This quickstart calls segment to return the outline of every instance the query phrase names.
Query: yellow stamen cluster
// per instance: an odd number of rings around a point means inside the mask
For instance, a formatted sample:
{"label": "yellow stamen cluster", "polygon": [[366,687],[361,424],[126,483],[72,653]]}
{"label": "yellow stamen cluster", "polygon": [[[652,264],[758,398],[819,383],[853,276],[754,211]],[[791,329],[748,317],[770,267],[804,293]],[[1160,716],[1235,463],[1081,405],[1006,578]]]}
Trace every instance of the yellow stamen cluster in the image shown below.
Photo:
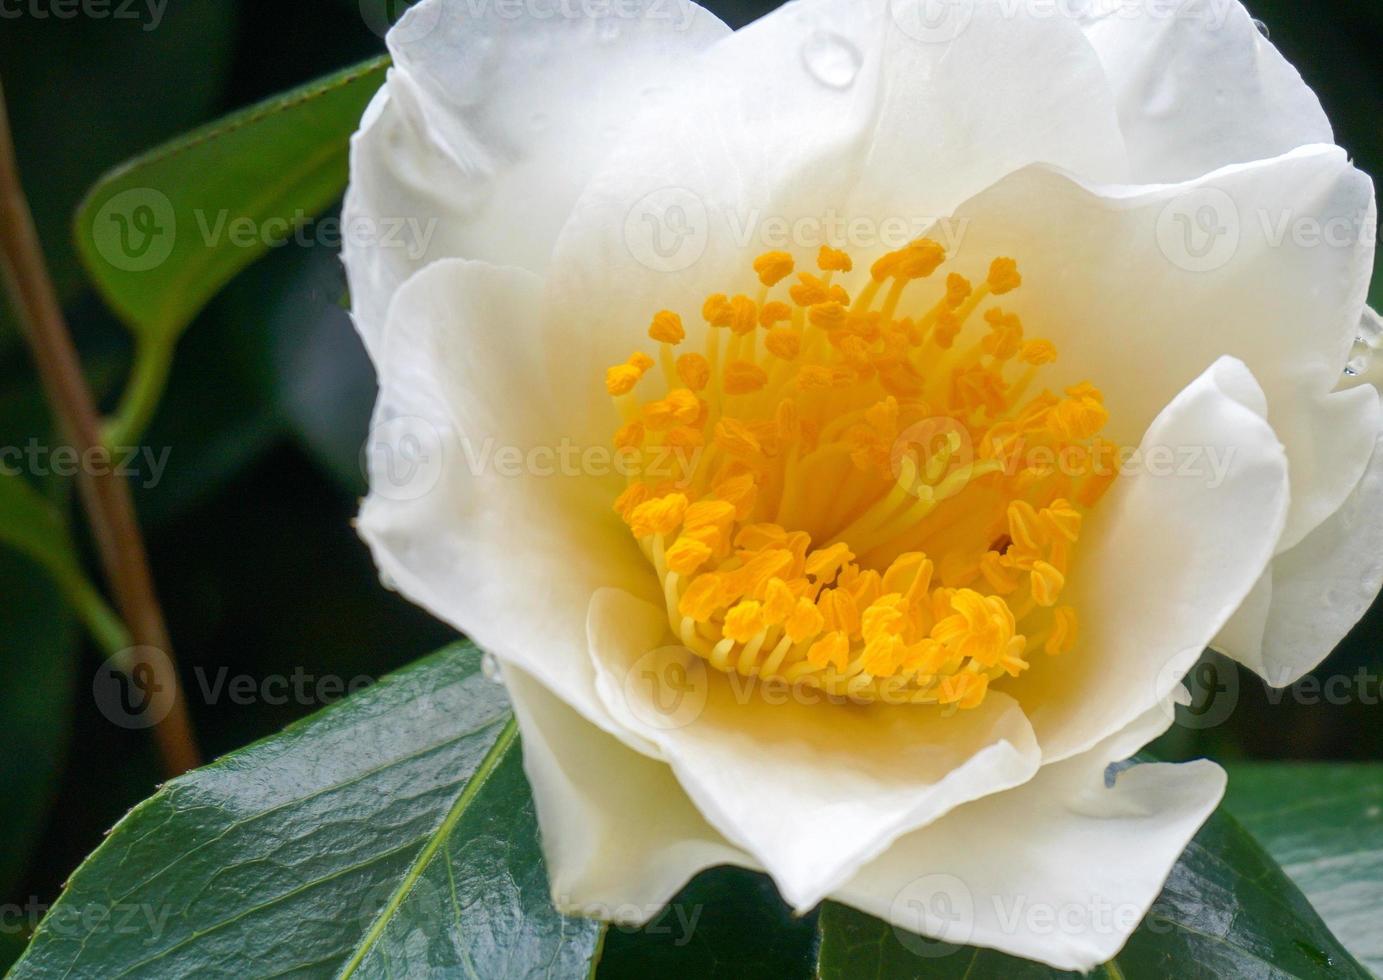
{"label": "yellow stamen cluster", "polygon": [[680,315],[660,310],[647,331],[658,342],[666,393],[641,400],[635,390],[657,361],[640,353],[607,371],[606,386],[624,417],[614,443],[647,458],[674,450],[686,465],[680,472],[633,477],[615,504],[660,577],[671,628],[687,646],[720,670],[861,700],[977,706],[993,682],[1026,670],[1033,653],[1062,654],[1077,641],[1077,611],[1060,603],[1083,516],[1115,477],[1113,446],[1097,436],[1108,418],[1100,391],[1086,382],[1057,393],[1029,393],[1039,368],[1058,357],[1051,341],[1026,337],[1018,315],[986,302],[1022,284],[1015,260],[998,257],[978,284],[953,271],[927,299],[918,295],[948,257],[941,244],[922,238],[873,262],[853,297],[837,278],[855,267],[846,252],[823,246],[814,271],[798,271],[789,252],[768,252],[752,263],[758,294],[713,294],[703,303],[704,352],[675,352],[689,338]]}

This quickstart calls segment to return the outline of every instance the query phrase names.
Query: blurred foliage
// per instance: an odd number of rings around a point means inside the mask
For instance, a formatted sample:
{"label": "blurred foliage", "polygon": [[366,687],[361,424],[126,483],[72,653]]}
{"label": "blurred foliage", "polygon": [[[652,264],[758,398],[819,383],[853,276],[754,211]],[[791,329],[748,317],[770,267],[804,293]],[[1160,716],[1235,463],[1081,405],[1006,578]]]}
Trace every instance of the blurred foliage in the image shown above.
{"label": "blurred foliage", "polygon": [[[320,704],[244,705],[199,694],[221,671],[258,677],[293,673],[377,676],[445,643],[450,631],[379,586],[370,558],[349,527],[363,483],[358,458],[374,393],[372,373],[339,302],[346,288],[337,257],[325,248],[291,244],[271,250],[229,284],[196,319],[181,342],[169,389],[145,441],[170,453],[163,479],[135,492],[198,729],[209,758],[228,752],[311,712]],[[276,93],[381,53],[378,0],[238,0],[178,0],[154,30],[142,21],[6,18],[0,31],[0,78],[10,105],[22,171],[83,358],[106,407],[130,362],[129,337],[81,279],[69,231],[78,202],[102,172],[168,139]],[[7,849],[0,867],[0,902],[49,902],[65,877],[130,806],[149,795],[159,774],[146,734],[115,727],[100,714],[91,696],[91,676],[101,657],[64,622],[51,589],[34,566],[8,556],[0,567],[0,614],[8,625],[0,652],[0,723],[8,735],[0,767]],[[1249,7],[1322,98],[1340,141],[1367,172],[1383,174],[1383,134],[1376,115],[1383,84],[1383,8],[1374,0],[1335,0],[1304,6],[1284,0],[1251,0]],[[1237,677],[1232,709],[1212,724],[1185,716],[1159,746],[1168,757],[1364,759],[1383,757],[1382,707],[1358,696],[1341,705],[1293,692],[1281,697],[1230,665],[1219,663],[1210,687]],[[0,434],[7,440],[46,432],[50,424],[6,313],[0,313]],[[1383,612],[1376,608],[1316,675],[1383,676]],[[777,4],[767,1],[711,4],[732,26],[742,25]],[[64,629],[27,631],[30,618]],[[13,943],[0,934],[0,966]],[[1383,297],[1383,276],[1375,276],[1373,297]],[[40,833],[45,814],[63,813]]]}

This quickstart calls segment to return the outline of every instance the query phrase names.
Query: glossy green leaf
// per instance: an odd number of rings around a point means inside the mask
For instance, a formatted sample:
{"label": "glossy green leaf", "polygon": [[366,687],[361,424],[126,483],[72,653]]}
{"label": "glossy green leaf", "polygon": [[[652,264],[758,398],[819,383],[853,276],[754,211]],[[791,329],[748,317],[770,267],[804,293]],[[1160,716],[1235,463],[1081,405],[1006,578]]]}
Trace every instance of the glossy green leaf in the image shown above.
{"label": "glossy green leaf", "polygon": [[[1350,956],[1283,871],[1240,825],[1222,809],[1207,822],[1175,867],[1164,890],[1137,931],[1114,960],[1093,974],[1128,980],[1163,980],[1171,975],[1180,978],[1368,978],[1368,973]],[[896,929],[878,919],[834,903],[827,903],[820,916],[819,976],[823,980],[914,978],[998,978],[1021,980],[1075,976],[989,950],[938,943]]]}
{"label": "glossy green leaf", "polygon": [[559,916],[549,903],[534,814],[503,689],[483,675],[478,651],[462,644],[437,653],[285,731],[168,784],[129,814],[73,876],[11,976],[18,978],[97,976],[293,977],[459,975],[507,977],[584,975],[601,936],[598,923]]}
{"label": "glossy green leaf", "polygon": [[348,140],[370,98],[382,83],[388,62],[380,58],[332,75],[220,120],[130,162],[103,177],[84,200],[76,217],[76,236],[83,263],[106,299],[144,341],[167,346],[220,287],[258,256],[292,237],[294,228],[326,208],[340,194],[346,183]]}
{"label": "glossy green leaf", "polygon": [[650,976],[726,980],[741,977],[807,980],[815,975],[816,914],[796,917],[766,875],[727,865],[705,871],[692,880],[663,910],[641,927],[613,925],[608,929],[596,976],[597,980],[644,980]]}
{"label": "glossy green leaf", "polygon": [[1383,764],[1299,764],[1263,763],[1232,766],[1226,805],[1281,866],[1311,902],[1342,943],[1376,974],[1383,975],[1383,935],[1378,927],[1383,911]]}

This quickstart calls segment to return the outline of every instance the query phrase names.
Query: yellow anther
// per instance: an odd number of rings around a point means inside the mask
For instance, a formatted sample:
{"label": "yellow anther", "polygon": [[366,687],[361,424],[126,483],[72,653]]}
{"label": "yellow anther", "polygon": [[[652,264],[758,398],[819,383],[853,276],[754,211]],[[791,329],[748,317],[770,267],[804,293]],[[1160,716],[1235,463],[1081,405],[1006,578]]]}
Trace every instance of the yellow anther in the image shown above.
{"label": "yellow anther", "polygon": [[715,442],[730,455],[740,457],[757,457],[762,451],[762,445],[749,427],[734,418],[722,418],[715,426]]}
{"label": "yellow anther", "polygon": [[760,255],[753,261],[753,268],[761,283],[766,286],[772,287],[791,273],[794,267],[793,257],[789,253],[782,251],[770,251]]}
{"label": "yellow anther", "polygon": [[1108,420],[1109,414],[1103,403],[1102,395],[1099,390],[1088,384],[1081,384],[1067,389],[1068,397],[1062,400],[1050,410],[1047,421],[1048,428],[1055,435],[1070,440],[1082,440],[1091,438],[1102,429]]}
{"label": "yellow anther", "polygon": [[917,279],[927,277],[946,260],[945,248],[932,239],[919,238],[900,251],[900,259],[893,273],[895,277],[906,279]]}
{"label": "yellow anther", "polygon": [[631,449],[641,446],[645,436],[645,428],[640,422],[634,421],[623,425],[616,433],[613,441],[616,449]]}
{"label": "yellow anther", "polygon": [[725,393],[732,395],[748,394],[763,389],[767,383],[768,377],[764,369],[753,363],[744,361],[735,361],[726,365],[723,386]]}
{"label": "yellow anther", "polygon": [[798,273],[799,282],[790,287],[789,294],[795,304],[802,307],[807,307],[826,302],[830,299],[830,291],[824,281],[818,277],[806,272]]}
{"label": "yellow anther", "polygon": [[735,521],[746,521],[751,512],[757,496],[754,474],[750,472],[737,475],[720,481],[711,490],[716,498],[732,505],[735,509]]}
{"label": "yellow anther", "polygon": [[810,307],[808,314],[809,321],[815,326],[823,330],[832,331],[843,329],[847,324],[848,312],[843,304],[832,301],[827,301]]}
{"label": "yellow anther", "polygon": [[858,635],[860,630],[860,619],[857,599],[853,594],[844,588],[839,588],[825,590],[818,600],[817,605],[824,619],[826,629],[842,632],[848,636]]}
{"label": "yellow anther", "polygon": [[787,361],[795,360],[799,355],[801,347],[801,337],[795,330],[785,327],[775,327],[768,332],[765,338],[765,347],[775,356]]}
{"label": "yellow anther", "polygon": [[711,373],[710,366],[705,357],[697,353],[689,353],[679,356],[676,362],[676,372],[680,380],[692,391],[699,391],[704,390],[709,382]]}
{"label": "yellow anther", "polygon": [[984,318],[991,328],[991,332],[983,339],[982,346],[985,353],[1000,361],[1011,359],[1019,352],[1022,344],[1022,327],[1020,319],[1015,315],[1006,313],[996,308],[986,312]]}
{"label": "yellow anther", "polygon": [[821,669],[830,667],[843,672],[849,664],[849,639],[843,632],[833,631],[820,638],[809,648],[806,659],[811,666]]}
{"label": "yellow anther", "polygon": [[849,255],[843,251],[823,244],[820,248],[817,260],[818,268],[824,271],[837,271],[848,272],[853,269],[853,262]]}
{"label": "yellow anther", "polygon": [[747,296],[741,294],[733,297],[729,302],[730,312],[728,324],[733,333],[742,335],[753,332],[758,324],[758,309],[754,301]]}
{"label": "yellow anther", "polygon": [[764,591],[763,610],[765,621],[768,625],[781,625],[794,610],[797,598],[781,577],[769,580]]}
{"label": "yellow anther", "polygon": [[1021,352],[1021,357],[1024,362],[1031,365],[1042,365],[1054,362],[1057,357],[1057,351],[1055,345],[1051,341],[1043,339],[1035,339],[1024,343]]}
{"label": "yellow anther", "polygon": [[632,483],[618,496],[613,507],[622,517],[627,518],[634,508],[649,498],[650,491],[646,484],[639,483]]}
{"label": "yellow anther", "polygon": [[824,620],[816,604],[803,596],[796,600],[793,610],[784,623],[784,632],[792,643],[797,644],[820,633],[824,625]]}
{"label": "yellow anther", "polygon": [[669,570],[684,575],[692,574],[711,558],[713,553],[712,547],[705,542],[684,534],[666,551],[665,560]]}
{"label": "yellow anther", "polygon": [[640,371],[641,374],[645,373],[654,366],[655,362],[649,355],[641,351],[635,351],[629,358],[627,363]]}
{"label": "yellow anther", "polygon": [[963,324],[953,311],[943,310],[938,314],[933,333],[933,338],[936,344],[943,349],[950,349]]}
{"label": "yellow anther", "polygon": [[787,304],[780,301],[770,301],[763,305],[759,313],[759,324],[766,328],[771,328],[777,323],[791,319],[793,309]]}
{"label": "yellow anther", "polygon": [[626,363],[613,366],[607,369],[605,381],[607,392],[614,396],[624,395],[632,391],[642,377],[644,372],[634,365]]}
{"label": "yellow anther", "polygon": [[718,575],[704,574],[694,579],[683,594],[679,602],[679,611],[681,615],[690,617],[698,622],[706,622],[728,602],[721,579]]}
{"label": "yellow anther", "polygon": [[946,277],[946,289],[945,302],[947,306],[953,309],[958,307],[972,294],[972,287],[970,281],[962,275],[952,272]]}
{"label": "yellow anther", "polygon": [[732,501],[714,499],[697,501],[689,506],[683,518],[684,529],[688,532],[709,528],[715,528],[725,533],[736,518],[736,507]]}
{"label": "yellow anther", "polygon": [[1053,620],[1052,631],[1044,645],[1044,652],[1053,656],[1067,652],[1074,648],[1078,633],[1078,621],[1076,611],[1071,606],[1058,606],[1053,609]]}
{"label": "yellow anther", "polygon": [[732,311],[729,299],[725,294],[713,294],[704,301],[701,314],[708,324],[717,327],[729,325],[732,315]]}
{"label": "yellow anther", "polygon": [[993,260],[988,271],[987,281],[991,292],[995,295],[1001,295],[1015,289],[1020,285],[1022,280],[1015,260],[1007,257],[1001,257]]}
{"label": "yellow anther", "polygon": [[1036,552],[1044,545],[1047,539],[1035,508],[1025,500],[1014,500],[1008,505],[1007,512],[1009,534],[1014,544],[1026,552]]}
{"label": "yellow anther", "polygon": [[901,634],[907,622],[908,604],[901,595],[891,594],[880,598],[865,609],[861,617],[861,636],[867,643],[883,635],[896,636]]}
{"label": "yellow anther", "polygon": [[834,580],[841,569],[855,558],[848,545],[842,542],[813,552],[807,556],[804,572],[822,584],[827,586]]}
{"label": "yellow anther", "polygon": [[1030,575],[1033,600],[1040,606],[1049,607],[1055,603],[1065,583],[1065,576],[1048,562],[1040,560],[1033,563]]}
{"label": "yellow anther", "polygon": [[955,704],[962,709],[970,709],[978,706],[983,700],[988,688],[989,679],[987,674],[969,671],[963,671],[945,678],[939,684],[938,704]]}
{"label": "yellow anther", "polygon": [[655,341],[675,345],[681,342],[685,337],[685,331],[681,318],[675,313],[667,310],[663,310],[654,315],[649,331],[649,336]]}
{"label": "yellow anther", "polygon": [[1081,513],[1066,499],[1057,499],[1048,507],[1043,509],[1039,515],[1044,525],[1054,533],[1073,543],[1078,539],[1083,519]]}
{"label": "yellow anther", "polygon": [[628,520],[635,537],[641,538],[655,534],[669,534],[679,526],[688,507],[688,499],[684,494],[676,493],[647,500],[635,507],[630,514]]}

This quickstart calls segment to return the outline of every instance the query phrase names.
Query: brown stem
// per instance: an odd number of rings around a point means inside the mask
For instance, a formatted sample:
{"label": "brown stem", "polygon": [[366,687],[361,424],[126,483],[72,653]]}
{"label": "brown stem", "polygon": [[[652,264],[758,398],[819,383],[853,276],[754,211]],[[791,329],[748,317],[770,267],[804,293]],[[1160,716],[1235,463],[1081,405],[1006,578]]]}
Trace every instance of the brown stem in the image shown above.
{"label": "brown stem", "polygon": [[[128,485],[114,470],[102,441],[100,418],[91,392],[87,386],[48,271],[29,208],[20,184],[3,91],[0,87],[0,263],[32,351],[38,373],[61,429],[83,460],[95,464],[80,466],[79,489],[105,575],[136,645],[134,666],[143,661],[153,689],[169,699],[152,701],[169,709],[153,729],[166,774],[175,776],[199,765],[199,755],[172,657],[171,644],[155,592]],[[138,647],[150,647],[163,652],[168,658],[143,656]]]}

